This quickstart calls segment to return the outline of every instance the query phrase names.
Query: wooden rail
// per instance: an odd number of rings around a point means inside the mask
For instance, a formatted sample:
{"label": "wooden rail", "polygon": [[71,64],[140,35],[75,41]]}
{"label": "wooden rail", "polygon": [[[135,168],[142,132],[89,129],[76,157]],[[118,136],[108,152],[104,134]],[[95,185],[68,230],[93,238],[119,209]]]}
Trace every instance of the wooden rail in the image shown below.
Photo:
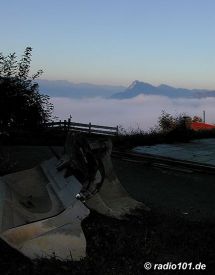
{"label": "wooden rail", "polygon": [[69,119],[67,120],[61,121],[53,121],[48,123],[44,123],[44,126],[50,128],[57,128],[65,131],[69,131],[70,130],[76,132],[85,132],[91,134],[106,135],[113,136],[117,136],[119,131],[118,128],[118,126],[114,127],[108,126],[99,125],[91,124],[91,121],[89,124],[83,123],[79,123],[73,122]]}

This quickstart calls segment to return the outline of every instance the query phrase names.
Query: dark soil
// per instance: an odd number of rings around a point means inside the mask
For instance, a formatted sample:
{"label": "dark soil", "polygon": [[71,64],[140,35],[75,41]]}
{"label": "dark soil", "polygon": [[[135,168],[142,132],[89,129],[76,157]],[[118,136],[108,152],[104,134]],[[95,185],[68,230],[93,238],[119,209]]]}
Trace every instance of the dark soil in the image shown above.
{"label": "dark soil", "polygon": [[144,262],[161,263],[165,263],[170,262],[174,263],[185,262],[196,264],[201,262],[207,265],[207,271],[195,271],[188,270],[186,274],[214,274],[212,270],[215,260],[214,256],[215,246],[215,223],[199,223],[190,222],[174,215],[170,216],[160,215],[152,211],[147,213],[141,213],[137,216],[131,216],[122,221],[105,217],[93,212],[84,220],[82,225],[87,241],[87,257],[79,262],[69,261],[65,262],[55,258],[49,260],[45,259],[41,259],[32,262],[8,246],[2,241],[0,247],[0,266],[1,274],[47,274],[45,275],[54,274],[181,274],[183,270],[177,271],[156,271],[158,270],[145,271],[144,266]]}

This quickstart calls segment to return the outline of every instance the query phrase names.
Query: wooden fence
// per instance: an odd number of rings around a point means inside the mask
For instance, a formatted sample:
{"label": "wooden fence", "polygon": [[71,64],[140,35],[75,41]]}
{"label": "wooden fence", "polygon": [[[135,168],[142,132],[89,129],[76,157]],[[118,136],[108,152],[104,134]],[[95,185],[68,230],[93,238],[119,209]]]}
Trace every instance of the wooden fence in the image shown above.
{"label": "wooden fence", "polygon": [[106,135],[117,136],[119,131],[118,126],[114,127],[107,126],[95,125],[91,123],[86,124],[73,122],[69,119],[67,120],[61,121],[61,120],[56,122],[54,121],[47,123],[44,124],[45,127],[51,128],[55,128],[60,129],[65,131],[84,132],[91,134]]}

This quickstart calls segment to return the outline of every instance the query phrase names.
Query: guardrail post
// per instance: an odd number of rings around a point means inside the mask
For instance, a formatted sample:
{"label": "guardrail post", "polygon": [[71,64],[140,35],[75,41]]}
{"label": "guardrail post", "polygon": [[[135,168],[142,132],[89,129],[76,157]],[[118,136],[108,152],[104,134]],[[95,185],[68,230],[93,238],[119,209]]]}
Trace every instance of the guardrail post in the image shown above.
{"label": "guardrail post", "polygon": [[89,134],[91,134],[91,122],[89,122]]}

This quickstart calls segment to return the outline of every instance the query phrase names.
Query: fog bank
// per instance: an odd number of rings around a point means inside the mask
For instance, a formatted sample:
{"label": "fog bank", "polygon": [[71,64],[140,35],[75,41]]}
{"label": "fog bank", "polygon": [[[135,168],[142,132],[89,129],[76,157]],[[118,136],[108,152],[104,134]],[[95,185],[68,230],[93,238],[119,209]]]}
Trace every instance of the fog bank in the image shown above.
{"label": "fog bank", "polygon": [[211,123],[215,123],[215,98],[193,99],[186,99],[182,98],[178,99],[172,99],[160,96],[151,96],[141,95],[134,98],[121,100],[114,99],[94,98],[76,99],[56,97],[51,98],[52,103],[55,105],[54,114],[61,120],[67,119],[71,114],[72,118],[72,121],[85,123],[89,123],[113,126],[120,125],[125,128],[136,128],[138,127],[145,130],[149,130],[152,127],[156,126],[158,118],[163,110],[173,115],[181,113],[186,113],[187,115],[194,116],[201,116],[204,109],[206,112],[206,122]]}

